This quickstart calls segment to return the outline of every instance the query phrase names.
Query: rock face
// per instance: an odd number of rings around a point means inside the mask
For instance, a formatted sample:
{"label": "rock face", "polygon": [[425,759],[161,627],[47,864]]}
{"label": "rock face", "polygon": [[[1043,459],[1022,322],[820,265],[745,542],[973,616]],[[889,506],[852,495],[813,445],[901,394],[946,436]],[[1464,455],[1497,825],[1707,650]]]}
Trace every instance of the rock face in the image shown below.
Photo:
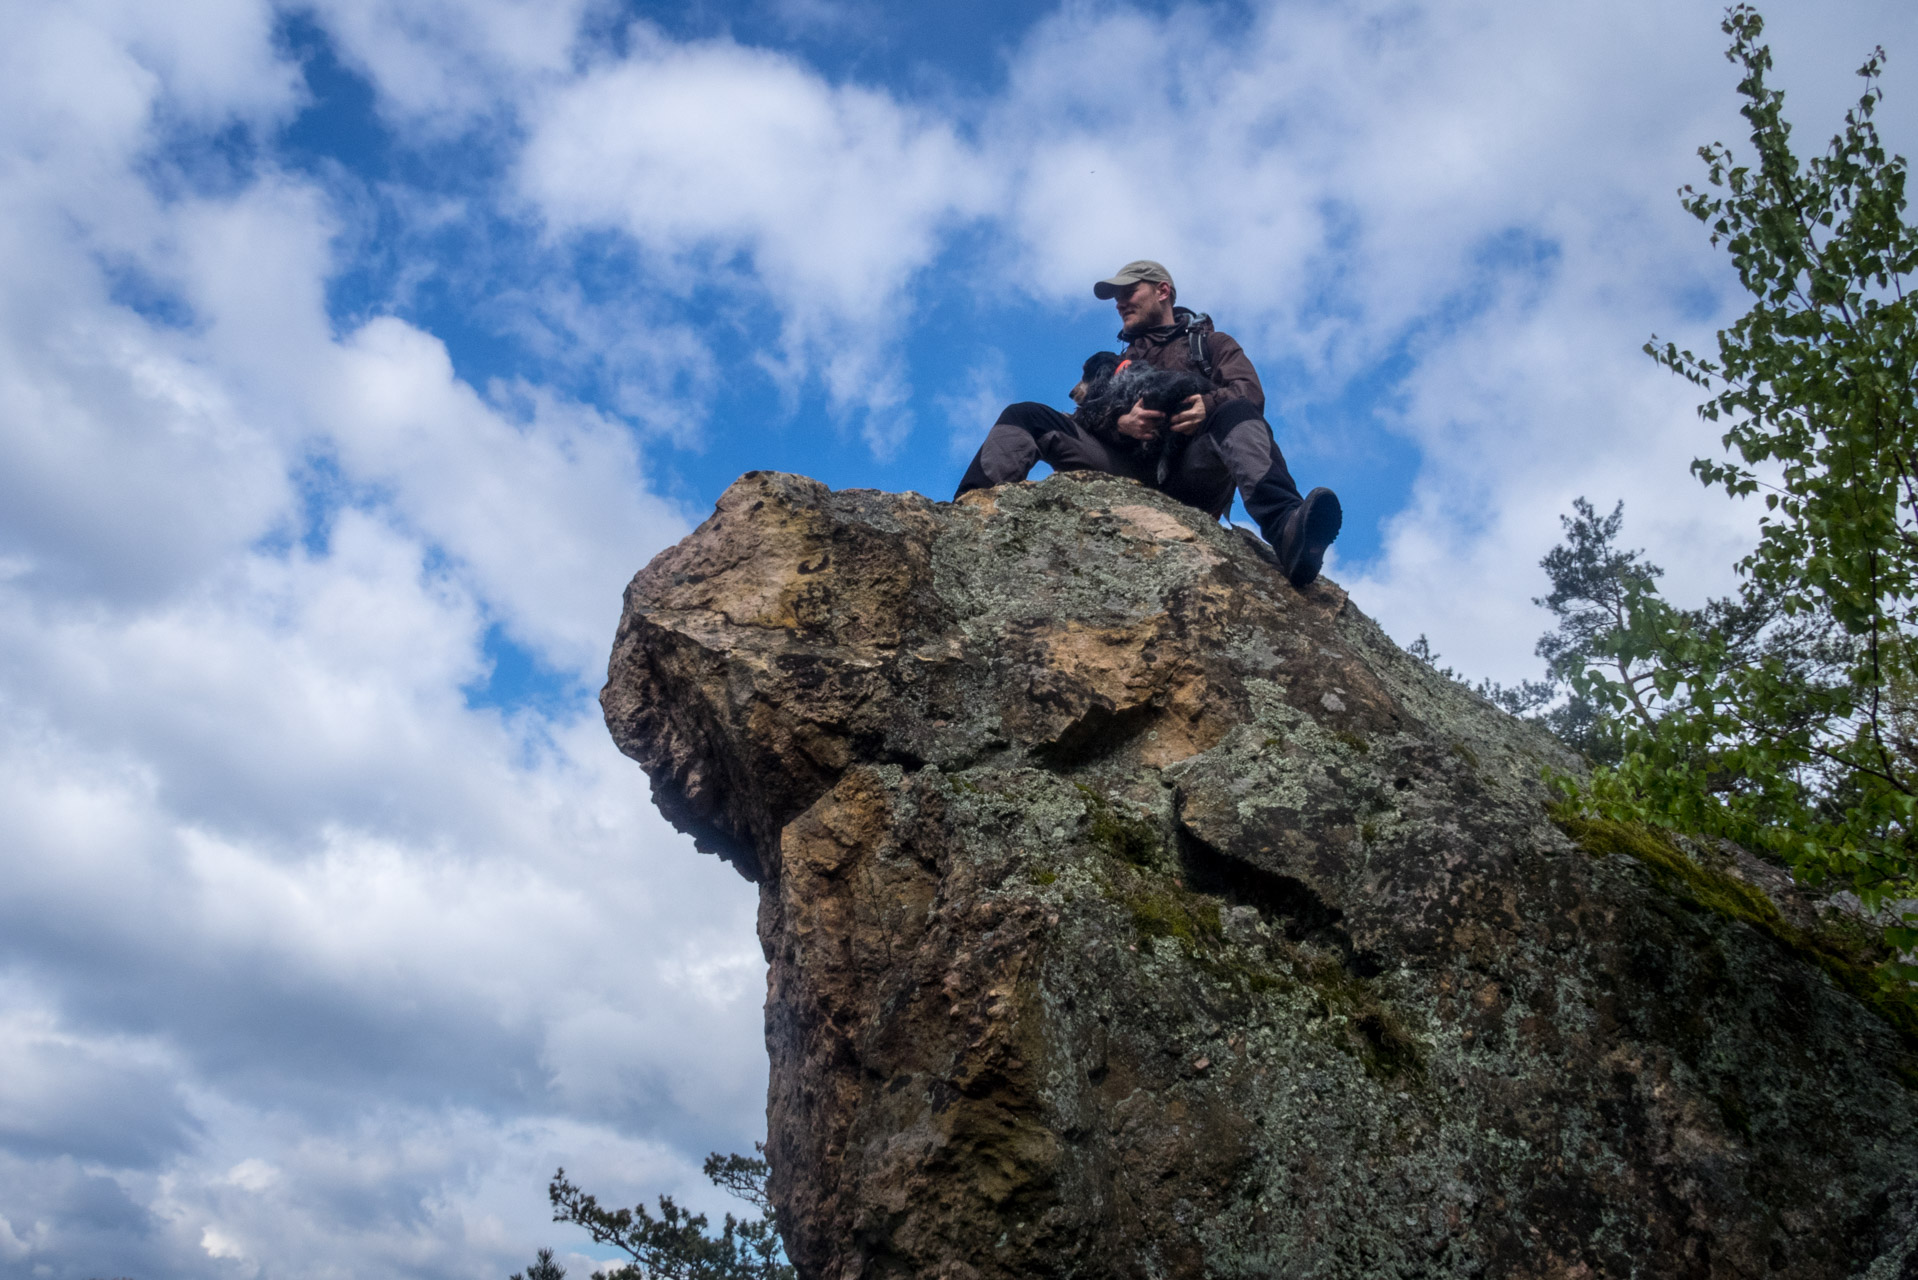
{"label": "rock face", "polygon": [[602,703],[615,740],[648,771],[662,811],[761,886],[760,936],[768,959],[769,1150],[793,1259],[804,1277],[1918,1277],[1918,1099],[1911,1037],[1844,988],[1862,972],[1784,877],[1741,855],[1682,848],[1624,828],[1552,822],[1541,770],[1577,768],[1552,741],[1403,654],[1329,582],[1295,592],[1251,539],[1122,479],[1069,474],[940,503],[755,472],[728,489],[711,520],[633,579]]}

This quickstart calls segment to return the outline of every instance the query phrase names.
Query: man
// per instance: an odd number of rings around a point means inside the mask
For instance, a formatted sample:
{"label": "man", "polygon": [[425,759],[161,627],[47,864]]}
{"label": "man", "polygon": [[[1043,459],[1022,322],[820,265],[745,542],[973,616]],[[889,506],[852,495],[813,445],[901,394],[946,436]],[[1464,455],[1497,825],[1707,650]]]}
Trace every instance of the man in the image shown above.
{"label": "man", "polygon": [[1210,321],[1176,304],[1176,287],[1164,266],[1143,259],[1094,284],[1095,297],[1113,300],[1123,325],[1124,357],[1168,370],[1195,371],[1211,381],[1217,390],[1190,398],[1170,416],[1137,403],[1117,420],[1117,429],[1131,440],[1146,442],[1171,431],[1169,466],[1157,465],[1158,448],[1126,451],[1084,429],[1074,418],[1039,402],[1014,404],[1003,411],[960,482],[958,493],[1023,479],[1041,458],[1057,470],[1094,470],[1129,476],[1220,518],[1228,511],[1235,486],[1289,579],[1300,588],[1317,579],[1325,551],[1339,533],[1343,515],[1336,494],[1322,487],[1301,498],[1263,415],[1265,394],[1250,360],[1230,335],[1213,331]]}

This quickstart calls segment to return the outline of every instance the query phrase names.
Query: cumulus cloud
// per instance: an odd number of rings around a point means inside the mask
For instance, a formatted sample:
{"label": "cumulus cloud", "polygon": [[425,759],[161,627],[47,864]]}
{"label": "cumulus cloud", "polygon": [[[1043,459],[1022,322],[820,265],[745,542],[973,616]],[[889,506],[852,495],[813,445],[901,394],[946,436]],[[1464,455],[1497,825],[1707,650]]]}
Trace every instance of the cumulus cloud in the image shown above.
{"label": "cumulus cloud", "polygon": [[958,390],[939,395],[935,400],[949,427],[948,452],[954,460],[967,458],[978,448],[990,426],[1012,398],[1006,388],[1008,377],[1007,363],[1003,352],[994,348],[966,370]]}
{"label": "cumulus cloud", "polygon": [[363,69],[379,89],[382,104],[399,125],[427,129],[436,136],[457,135],[496,121],[527,86],[568,69],[582,20],[599,7],[590,0],[354,0],[321,0],[312,7],[347,58]]}
{"label": "cumulus cloud", "polygon": [[[0,299],[0,408],[8,427],[0,443],[0,546],[46,585],[130,593],[163,591],[203,570],[233,539],[253,536],[283,508],[287,495],[275,454],[256,427],[237,418],[227,388],[187,351],[183,327],[192,322],[169,282],[151,263],[166,232],[158,198],[129,171],[152,135],[162,84],[157,67],[179,69],[201,87],[186,100],[205,112],[206,85],[225,85],[238,97],[234,111],[284,105],[284,77],[263,73],[258,50],[231,50],[233,66],[194,44],[195,18],[221,35],[220,24],[193,10],[181,26],[151,22],[142,6],[96,13],[69,6],[28,7],[7,44],[0,131],[10,161],[0,195],[0,259],[8,284]],[[116,42],[101,28],[118,17],[132,28]],[[166,320],[157,324],[134,309],[142,304]]]}
{"label": "cumulus cloud", "polygon": [[267,7],[195,8],[162,25],[137,7],[33,10],[10,53],[43,72],[8,79],[7,148],[0,275],[0,830],[7,880],[0,1005],[8,1045],[0,1107],[0,1275],[475,1274],[504,1266],[546,1235],[538,1190],[556,1163],[581,1164],[619,1188],[685,1190],[700,1151],[750,1140],[763,1084],[750,888],[664,827],[634,770],[613,751],[583,690],[552,715],[469,703],[496,627],[580,687],[604,656],[625,576],[687,526],[678,508],[651,495],[636,436],[620,422],[537,381],[466,382],[437,337],[387,314],[339,327],[327,309],[340,225],[328,190],[267,163],[229,168],[216,182],[176,164],[181,130],[272,130],[292,106],[297,73],[275,55]]}
{"label": "cumulus cloud", "polygon": [[[326,558],[257,556],[250,576],[214,597],[116,618],[2,609],[9,720],[0,748],[0,845],[9,850],[4,964],[19,977],[0,991],[12,1047],[0,1102],[0,1145],[15,1158],[101,1171],[124,1195],[134,1252],[110,1252],[58,1202],[44,1244],[22,1234],[32,1260],[197,1275],[187,1243],[213,1258],[285,1270],[292,1240],[333,1238],[304,1275],[364,1273],[412,1261],[436,1274],[466,1273],[537,1236],[536,1191],[553,1164],[578,1162],[578,1149],[650,1143],[654,1158],[600,1172],[637,1190],[686,1184],[689,1154],[745,1140],[764,1084],[756,1037],[760,974],[748,886],[668,832],[591,716],[536,724],[466,707],[455,690],[478,657],[472,599],[424,569],[419,546],[369,516],[345,515]],[[463,1183],[478,1156],[481,1169],[509,1160],[519,1184],[480,1207]],[[193,1236],[163,1269],[149,1218]],[[479,1209],[517,1225],[475,1242]],[[217,1154],[223,1170],[256,1161],[222,1189],[208,1163]],[[415,1159],[407,1153],[416,1129],[437,1135]],[[513,1147],[557,1127],[576,1136]],[[317,1167],[300,1152],[352,1157]]]}
{"label": "cumulus cloud", "polygon": [[897,362],[899,327],[911,314],[905,287],[941,253],[944,234],[993,208],[1001,184],[994,171],[947,123],[872,88],[833,84],[788,56],[721,40],[681,45],[642,24],[630,29],[628,53],[602,61],[528,104],[529,137],[520,162],[519,185],[556,233],[612,227],[632,236],[665,289],[741,277],[778,310],[781,347],[756,359],[789,387],[817,379],[835,406],[864,409],[867,442],[882,456],[896,450],[906,433],[909,391]]}
{"label": "cumulus cloud", "polygon": [[632,435],[603,415],[534,386],[501,387],[503,404],[491,404],[457,378],[440,341],[396,319],[382,317],[351,334],[328,378],[311,380],[308,404],[325,414],[339,458],[350,474],[392,487],[396,504],[435,543],[469,566],[479,590],[517,636],[564,669],[584,674],[600,663],[617,614],[618,591],[645,554],[675,539],[689,527],[678,511],[647,493]]}
{"label": "cumulus cloud", "polygon": [[196,1125],[182,1092],[177,1062],[168,1047],[149,1038],[79,1033],[64,1028],[53,1011],[35,1006],[32,992],[14,983],[0,1017],[5,1047],[0,1049],[9,1090],[0,1102],[0,1140],[10,1152],[43,1157],[67,1157],[119,1167],[152,1169],[190,1140]]}

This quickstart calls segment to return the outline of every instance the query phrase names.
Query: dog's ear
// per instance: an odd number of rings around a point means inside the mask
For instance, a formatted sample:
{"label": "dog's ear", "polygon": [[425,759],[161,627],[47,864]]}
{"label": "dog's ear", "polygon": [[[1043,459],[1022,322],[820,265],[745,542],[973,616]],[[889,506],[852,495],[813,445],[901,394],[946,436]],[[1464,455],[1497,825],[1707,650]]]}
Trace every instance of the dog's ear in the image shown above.
{"label": "dog's ear", "polygon": [[1087,358],[1082,367],[1082,378],[1069,394],[1076,404],[1083,404],[1096,388],[1097,384],[1109,378],[1120,364],[1119,358],[1115,353],[1100,351]]}

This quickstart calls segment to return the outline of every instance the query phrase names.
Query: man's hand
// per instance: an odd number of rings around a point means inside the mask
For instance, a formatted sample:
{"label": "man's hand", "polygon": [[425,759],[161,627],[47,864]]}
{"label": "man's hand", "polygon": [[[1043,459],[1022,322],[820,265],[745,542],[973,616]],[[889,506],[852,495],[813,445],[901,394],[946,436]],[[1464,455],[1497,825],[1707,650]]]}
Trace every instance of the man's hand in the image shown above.
{"label": "man's hand", "polygon": [[1169,425],[1173,431],[1183,435],[1190,435],[1196,432],[1205,420],[1206,415],[1201,395],[1195,395],[1188,398],[1170,419]]}
{"label": "man's hand", "polygon": [[1115,427],[1121,434],[1136,440],[1149,441],[1156,436],[1165,423],[1166,413],[1145,408],[1142,399],[1116,420]]}

